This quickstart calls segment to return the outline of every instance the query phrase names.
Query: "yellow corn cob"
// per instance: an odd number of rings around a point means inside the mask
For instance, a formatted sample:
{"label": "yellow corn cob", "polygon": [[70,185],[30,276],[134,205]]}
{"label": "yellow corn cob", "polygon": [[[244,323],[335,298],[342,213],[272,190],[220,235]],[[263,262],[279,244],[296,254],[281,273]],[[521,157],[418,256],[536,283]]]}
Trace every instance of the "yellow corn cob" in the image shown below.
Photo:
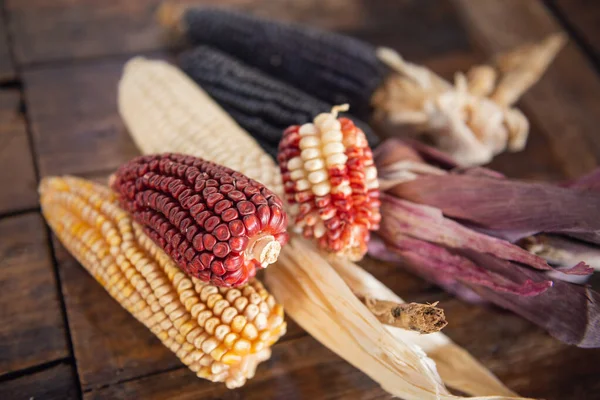
{"label": "yellow corn cob", "polygon": [[144,154],[159,153],[166,151],[191,154],[227,166],[260,182],[278,194],[282,194],[282,184],[280,175],[274,162],[246,132],[199,87],[189,78],[175,67],[163,61],[151,61],[138,56],[127,63],[119,85],[119,110],[136,144]]}
{"label": "yellow corn cob", "polygon": [[81,179],[70,177],[45,178],[40,185],[42,211],[49,224],[62,243],[101,285],[125,308],[147,327],[186,365],[200,377],[216,382],[225,382],[228,388],[240,387],[254,375],[257,365],[271,356],[270,346],[285,333],[286,325],[283,319],[283,309],[256,279],[239,289],[219,288],[186,276],[169,257],[144,234],[142,230],[118,204],[116,196],[106,187]]}

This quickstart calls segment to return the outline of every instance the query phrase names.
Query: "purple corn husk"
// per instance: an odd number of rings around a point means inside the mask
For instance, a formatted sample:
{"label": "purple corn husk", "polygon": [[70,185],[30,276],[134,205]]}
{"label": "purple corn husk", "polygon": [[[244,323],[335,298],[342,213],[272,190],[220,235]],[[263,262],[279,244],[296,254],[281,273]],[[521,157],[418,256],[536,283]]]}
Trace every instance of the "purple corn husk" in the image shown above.
{"label": "purple corn husk", "polygon": [[[460,169],[444,156],[440,156],[423,145],[413,146],[391,138],[379,146],[374,155],[384,191],[381,197],[382,220],[379,235],[383,241],[373,240],[369,247],[370,254],[376,257],[401,262],[404,267],[466,300],[477,302],[487,301],[511,310],[543,328],[562,342],[583,347],[600,347],[600,295],[589,287],[560,280],[585,280],[594,271],[579,256],[589,256],[593,265],[597,265],[600,250],[592,242],[600,233],[600,169],[575,181],[556,185],[523,182],[507,179],[501,174],[485,168]],[[579,242],[556,234],[584,237],[592,243]],[[521,247],[510,242],[523,238]],[[538,245],[543,238],[546,252]]]}

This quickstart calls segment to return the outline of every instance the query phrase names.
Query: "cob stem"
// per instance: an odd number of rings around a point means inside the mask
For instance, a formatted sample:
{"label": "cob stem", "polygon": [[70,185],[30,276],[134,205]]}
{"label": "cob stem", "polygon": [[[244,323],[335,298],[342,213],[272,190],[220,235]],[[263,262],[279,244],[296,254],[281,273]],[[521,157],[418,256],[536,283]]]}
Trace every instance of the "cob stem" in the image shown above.
{"label": "cob stem", "polygon": [[281,249],[281,244],[275,240],[274,236],[267,234],[263,234],[252,237],[247,250],[249,256],[259,261],[263,267],[273,263],[277,260]]}
{"label": "cob stem", "polygon": [[372,297],[365,297],[364,302],[368,309],[377,317],[380,322],[384,324],[425,334],[437,332],[444,328],[447,324],[443,309],[436,307],[437,303],[431,304],[408,303],[408,304],[376,299]]}

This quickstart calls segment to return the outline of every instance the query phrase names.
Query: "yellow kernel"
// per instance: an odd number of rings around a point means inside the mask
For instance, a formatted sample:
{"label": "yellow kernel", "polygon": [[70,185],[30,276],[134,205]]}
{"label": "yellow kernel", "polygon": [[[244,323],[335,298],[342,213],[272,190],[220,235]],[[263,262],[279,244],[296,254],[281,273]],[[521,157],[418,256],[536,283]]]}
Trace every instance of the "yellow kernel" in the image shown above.
{"label": "yellow kernel", "polygon": [[251,323],[247,323],[244,328],[242,332],[242,336],[246,338],[246,339],[253,340],[257,338],[258,336],[258,332],[255,326]]}
{"label": "yellow kernel", "polygon": [[202,351],[206,353],[206,354],[210,354],[219,344],[217,340],[216,339],[211,337],[212,338],[209,338],[203,342],[201,347]]}
{"label": "yellow kernel", "polygon": [[230,324],[233,319],[238,313],[236,309],[232,307],[228,307],[222,312],[221,317],[221,321],[225,324]]}
{"label": "yellow kernel", "polygon": [[200,295],[201,301],[206,302],[209,296],[213,294],[218,293],[218,291],[217,287],[208,285],[205,285],[201,290]]}
{"label": "yellow kernel", "polygon": [[253,321],[254,324],[257,329],[257,330],[262,331],[266,329],[267,329],[268,325],[267,316],[265,313],[259,313]]}
{"label": "yellow kernel", "polygon": [[235,300],[234,305],[236,309],[240,312],[243,312],[248,303],[248,299],[245,297],[239,297],[239,298]]}
{"label": "yellow kernel", "polygon": [[270,339],[271,335],[271,331],[267,330],[263,331],[259,334],[259,340],[263,341],[267,341]]}
{"label": "yellow kernel", "polygon": [[202,367],[197,373],[197,375],[198,377],[206,379],[210,377],[211,375],[211,373],[210,368],[206,367]]}
{"label": "yellow kernel", "polygon": [[230,331],[230,327],[227,325],[221,324],[223,325],[219,325],[215,330],[214,336],[219,340],[222,341],[224,340],[226,334],[227,335]]}
{"label": "yellow kernel", "polygon": [[241,315],[236,315],[238,316],[234,317],[231,323],[231,327],[232,331],[238,333],[242,331],[245,326],[247,322],[246,318],[245,317]]}
{"label": "yellow kernel", "polygon": [[248,355],[251,349],[251,342],[245,339],[240,339],[234,344],[233,349],[237,354],[242,355]]}
{"label": "yellow kernel", "polygon": [[252,353],[257,353],[265,349],[266,347],[266,343],[262,341],[259,340],[252,343],[252,345],[251,349]]}
{"label": "yellow kernel", "polygon": [[215,331],[215,328],[221,323],[220,319],[216,317],[213,317],[208,319],[204,325],[205,330],[208,334],[213,335]]}
{"label": "yellow kernel", "polygon": [[244,313],[244,317],[245,315],[248,321],[253,321],[259,313],[259,307],[254,304],[250,304],[245,308]]}
{"label": "yellow kernel", "polygon": [[[173,321],[173,325],[179,330],[183,324],[189,321],[189,316],[186,314],[178,318]],[[184,332],[183,334],[185,335]]]}
{"label": "yellow kernel", "polygon": [[249,300],[251,304],[258,305],[260,302],[261,304],[262,299],[258,293],[251,293],[249,296]]}
{"label": "yellow kernel", "polygon": [[225,346],[221,344],[222,345],[218,345],[212,352],[210,352],[211,357],[216,361],[220,361],[223,355],[227,352],[228,348]]}
{"label": "yellow kernel", "polygon": [[202,310],[203,312],[206,308],[206,305],[202,303],[197,303],[199,304],[196,304],[192,307],[190,312],[194,318],[198,318],[197,317]]}
{"label": "yellow kernel", "polygon": [[186,336],[187,341],[191,343],[195,342],[194,341],[203,331],[201,328],[196,325],[191,321],[189,321],[190,326],[191,325],[194,325],[194,327]]}
{"label": "yellow kernel", "polygon": [[181,325],[178,329],[179,329],[181,334],[187,336],[194,328],[196,325],[189,319]]}
{"label": "yellow kernel", "polygon": [[211,372],[214,374],[218,374],[222,372],[226,369],[226,367],[223,363],[217,362],[216,362],[211,365]]}
{"label": "yellow kernel", "polygon": [[209,335],[206,333],[204,332],[194,340],[194,346],[197,348],[201,348],[202,344],[205,340],[209,338]]}
{"label": "yellow kernel", "polygon": [[242,292],[244,296],[244,297],[248,297],[251,294],[255,293],[255,289],[251,286],[249,285],[245,287],[244,287]]}
{"label": "yellow kernel", "polygon": [[235,301],[235,299],[236,299],[241,296],[241,292],[238,290],[236,289],[232,289],[228,291],[225,297],[227,301],[231,303]]}
{"label": "yellow kernel", "polygon": [[231,332],[224,337],[223,344],[225,345],[229,348],[231,348],[235,342],[236,341],[238,340],[239,336],[238,334]]}
{"label": "yellow kernel", "polygon": [[212,317],[212,313],[210,310],[206,310],[199,313],[197,319],[199,325],[204,328],[205,324],[208,319]]}
{"label": "yellow kernel", "polygon": [[224,299],[219,299],[215,304],[213,308],[213,313],[218,316],[220,316],[224,309],[225,309],[229,306],[229,302],[228,301]]}
{"label": "yellow kernel", "polygon": [[222,295],[218,293],[216,293],[208,296],[206,303],[207,307],[211,308],[212,309],[217,301],[221,300],[222,299]]}
{"label": "yellow kernel", "polygon": [[230,365],[234,365],[240,363],[243,357],[231,351],[229,351],[223,355],[220,361],[225,364]]}

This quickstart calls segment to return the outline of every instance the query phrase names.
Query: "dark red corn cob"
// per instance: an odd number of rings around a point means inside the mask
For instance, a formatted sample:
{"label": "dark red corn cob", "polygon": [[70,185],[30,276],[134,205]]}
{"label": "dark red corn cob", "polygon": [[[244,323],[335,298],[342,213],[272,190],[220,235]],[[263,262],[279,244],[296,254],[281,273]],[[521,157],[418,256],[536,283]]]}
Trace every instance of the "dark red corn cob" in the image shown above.
{"label": "dark red corn cob", "polygon": [[280,199],[263,185],[233,170],[195,157],[178,154],[162,154],[139,157],[121,166],[111,180],[111,186],[120,196],[122,206],[132,214],[135,220],[143,226],[146,233],[172,257],[185,272],[201,280],[219,286],[229,287],[242,285],[255,275],[257,269],[263,268],[276,260],[280,249],[287,241],[287,218]]}
{"label": "dark red corn cob", "polygon": [[278,160],[282,174],[287,201],[292,205],[290,212],[295,216],[296,225],[301,228],[306,237],[316,238],[320,247],[330,252],[355,260],[361,259],[367,251],[369,232],[378,229],[380,219],[379,206],[380,206],[377,174],[372,155],[364,134],[353,122],[346,118],[337,118],[337,106],[332,113],[319,114],[313,123],[292,126],[285,131],[279,146]]}

